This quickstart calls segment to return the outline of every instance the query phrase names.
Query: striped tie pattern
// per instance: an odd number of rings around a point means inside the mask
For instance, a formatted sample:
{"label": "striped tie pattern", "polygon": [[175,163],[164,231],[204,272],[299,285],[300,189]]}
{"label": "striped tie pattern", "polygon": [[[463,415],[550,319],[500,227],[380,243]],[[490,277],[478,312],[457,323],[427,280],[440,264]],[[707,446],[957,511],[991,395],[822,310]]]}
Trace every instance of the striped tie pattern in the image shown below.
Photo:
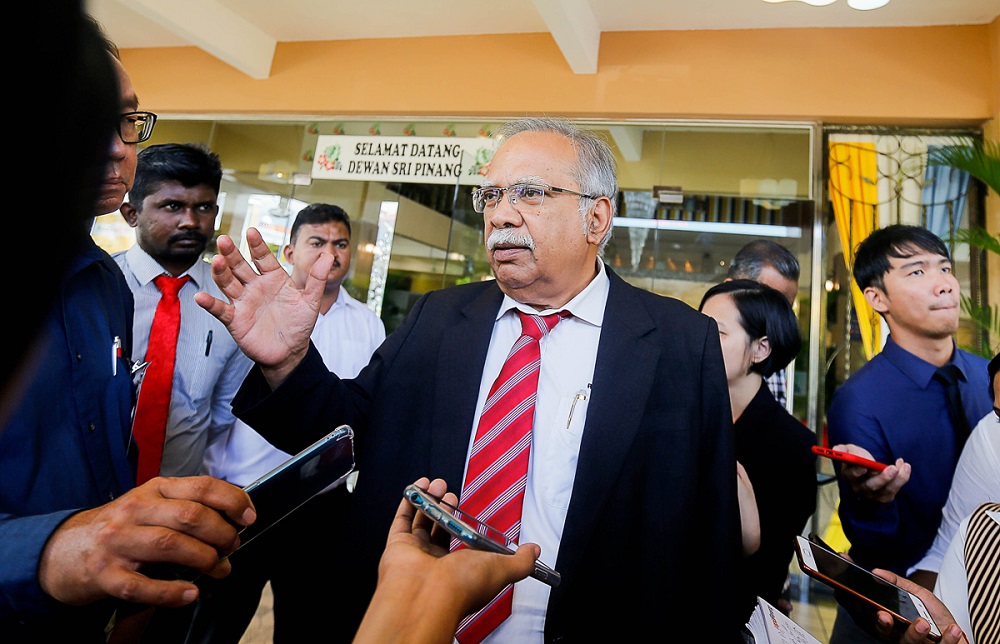
{"label": "striped tie pattern", "polygon": [[[532,315],[518,311],[522,329],[487,397],[476,434],[461,495],[461,510],[504,533],[511,542],[518,543],[523,501],[526,484],[533,421],[540,365],[540,339],[549,333],[561,319],[570,315],[565,311],[545,316]],[[511,614],[513,586],[509,585],[480,611],[469,616],[460,624],[456,636],[461,644],[478,644]],[[452,540],[452,550],[463,546],[456,540]]]}
{"label": "striped tie pattern", "polygon": [[1000,554],[1000,526],[986,511],[1000,512],[1000,503],[983,503],[972,513],[968,526],[964,551],[968,583],[969,611],[974,640],[978,643],[1000,642]]}

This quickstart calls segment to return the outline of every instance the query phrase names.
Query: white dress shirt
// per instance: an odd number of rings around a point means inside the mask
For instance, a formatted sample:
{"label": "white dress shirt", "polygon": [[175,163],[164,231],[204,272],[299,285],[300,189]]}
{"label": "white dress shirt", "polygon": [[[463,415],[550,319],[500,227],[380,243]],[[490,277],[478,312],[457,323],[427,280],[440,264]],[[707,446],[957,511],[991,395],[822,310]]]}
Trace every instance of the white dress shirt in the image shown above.
{"label": "white dress shirt", "polygon": [[[363,304],[352,298],[342,286],[337,300],[326,313],[320,313],[310,338],[321,355],[328,369],[342,378],[353,378],[367,365],[373,353],[386,337],[384,325],[377,315]],[[206,473],[244,487],[292,456],[273,446],[242,421],[236,420],[231,432],[209,446],[204,467]]]}
{"label": "white dress shirt", "polygon": [[942,519],[932,545],[921,561],[907,571],[911,575],[916,569],[940,572],[945,553],[956,534],[959,523],[983,502],[1000,502],[1000,421],[992,410],[977,423],[961,453],[955,472],[948,497],[942,511]]}
{"label": "white dress shirt", "polygon": [[[538,315],[547,315],[563,309],[574,315],[562,321],[540,341],[541,362],[519,543],[537,543],[542,549],[540,560],[553,567],[556,561],[575,476],[609,287],[609,281],[602,262],[598,260],[599,272],[587,287],[562,308],[539,312],[506,296],[498,314],[485,364],[476,408],[481,410],[512,346],[521,333],[521,325],[515,309]],[[512,614],[484,642],[542,642],[549,587],[529,576],[514,586]],[[470,430],[468,459],[479,420],[478,416]]]}
{"label": "white dress shirt", "polygon": [[[224,300],[225,296],[211,277],[210,264],[198,260],[185,274],[192,278],[179,292],[181,320],[177,344],[175,367],[160,473],[165,476],[186,476],[199,474],[207,445],[220,436],[226,436],[236,420],[231,410],[231,402],[252,365],[251,361],[242,353],[224,325],[194,301],[193,296],[197,291],[204,291]],[[123,272],[134,296],[135,308],[133,320],[133,361],[145,360],[152,323],[161,293],[153,281],[157,276],[169,274],[137,244],[113,256]]]}

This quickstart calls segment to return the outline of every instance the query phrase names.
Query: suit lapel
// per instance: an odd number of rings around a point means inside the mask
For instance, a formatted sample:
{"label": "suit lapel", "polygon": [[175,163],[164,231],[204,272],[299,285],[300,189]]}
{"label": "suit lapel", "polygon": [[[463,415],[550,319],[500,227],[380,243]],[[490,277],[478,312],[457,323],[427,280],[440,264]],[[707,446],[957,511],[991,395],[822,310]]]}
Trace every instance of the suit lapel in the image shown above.
{"label": "suit lapel", "polygon": [[593,385],[572,494],[558,556],[557,569],[575,570],[594,526],[621,471],[625,457],[639,427],[654,380],[660,353],[659,346],[645,339],[657,327],[635,295],[634,289],[608,270],[611,282],[600,339]]}
{"label": "suit lapel", "polygon": [[474,422],[478,415],[476,407],[482,374],[497,313],[502,300],[502,294],[494,282],[454,316],[445,318],[452,327],[445,330],[445,340],[439,350],[439,368],[444,377],[436,378],[434,413],[430,462],[445,464],[444,471],[429,473],[433,477],[443,477],[448,483],[449,489],[458,494],[461,488],[468,446]]}

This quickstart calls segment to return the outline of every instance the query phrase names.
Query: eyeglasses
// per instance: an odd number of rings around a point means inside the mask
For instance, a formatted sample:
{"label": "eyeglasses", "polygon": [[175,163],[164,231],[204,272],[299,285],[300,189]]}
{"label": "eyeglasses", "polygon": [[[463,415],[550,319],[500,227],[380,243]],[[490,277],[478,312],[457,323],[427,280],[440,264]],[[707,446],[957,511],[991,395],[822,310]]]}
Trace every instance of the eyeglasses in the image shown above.
{"label": "eyeglasses", "polygon": [[135,111],[122,114],[118,123],[118,132],[122,141],[127,144],[135,144],[147,141],[151,136],[157,119],[157,115],[151,112],[141,111]]}
{"label": "eyeglasses", "polygon": [[561,193],[570,194],[589,199],[597,199],[598,196],[581,193],[567,189],[540,184],[532,184],[523,183],[511,185],[505,188],[493,187],[479,188],[474,190],[472,194],[474,211],[478,213],[484,213],[487,207],[496,209],[506,192],[509,202],[513,205],[522,204],[529,207],[536,207],[541,206],[547,193]]}

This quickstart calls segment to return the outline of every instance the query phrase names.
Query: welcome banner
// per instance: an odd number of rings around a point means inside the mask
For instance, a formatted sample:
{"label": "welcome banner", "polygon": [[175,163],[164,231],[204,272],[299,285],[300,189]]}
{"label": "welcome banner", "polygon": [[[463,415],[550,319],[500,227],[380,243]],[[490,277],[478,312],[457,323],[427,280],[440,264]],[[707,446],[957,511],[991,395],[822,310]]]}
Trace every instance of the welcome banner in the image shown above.
{"label": "welcome banner", "polygon": [[484,138],[320,135],[317,140],[311,177],[318,179],[422,183],[480,185],[493,153],[493,139]]}

